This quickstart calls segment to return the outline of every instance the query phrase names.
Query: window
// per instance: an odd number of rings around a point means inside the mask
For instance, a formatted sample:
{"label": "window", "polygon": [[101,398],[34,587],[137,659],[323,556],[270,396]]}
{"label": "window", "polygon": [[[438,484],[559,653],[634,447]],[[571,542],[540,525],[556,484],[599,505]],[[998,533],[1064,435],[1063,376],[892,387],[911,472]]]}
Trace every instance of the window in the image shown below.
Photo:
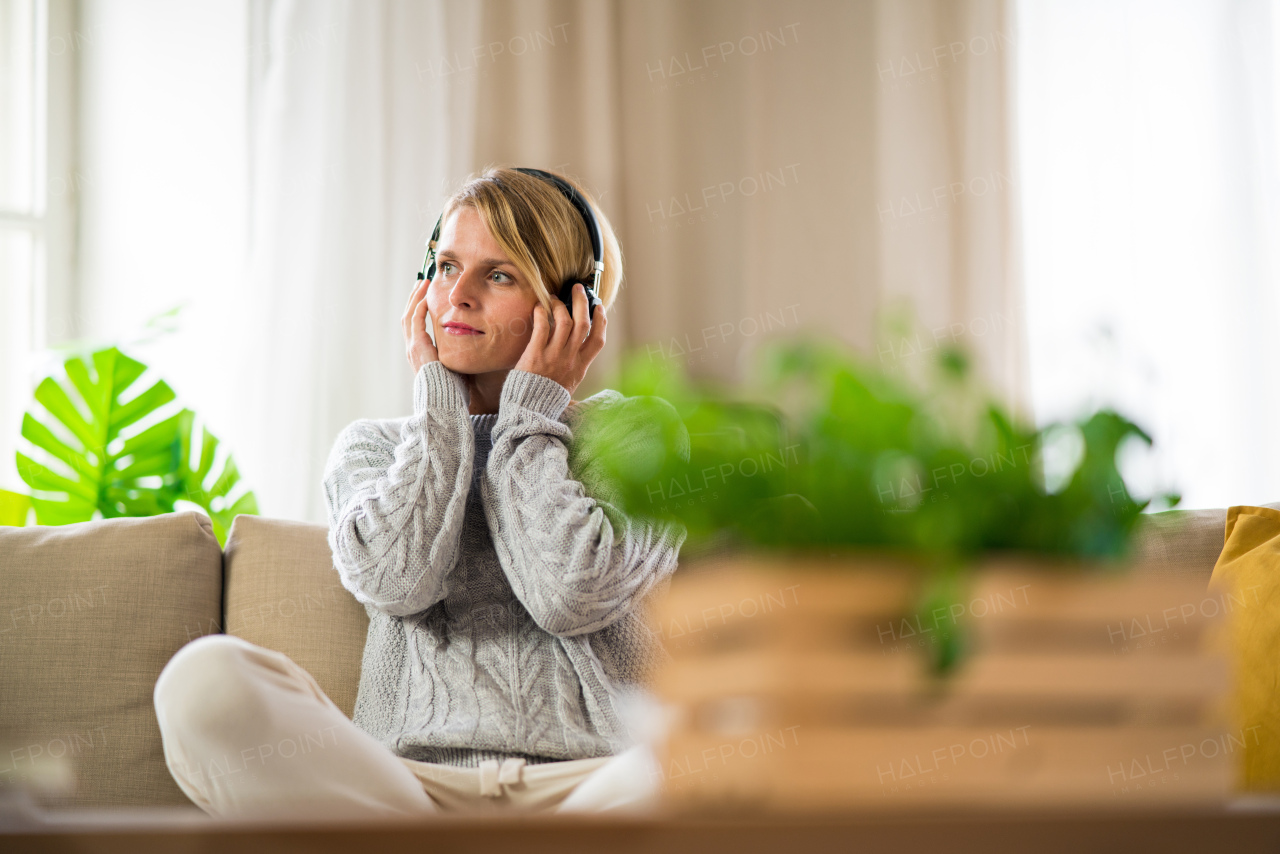
{"label": "window", "polygon": [[1025,212],[1027,304],[1033,408],[1039,422],[1073,416],[1089,406],[1109,404],[1151,433],[1156,453],[1133,453],[1127,470],[1147,493],[1169,486],[1182,490],[1184,507],[1223,507],[1280,500],[1280,337],[1280,120],[1277,104],[1277,3],[1230,4],[1188,0],[1021,0],[1018,5],[1018,109]]}
{"label": "window", "polygon": [[74,171],[72,154],[74,63],[78,36],[73,25],[73,4],[64,0],[0,0],[0,487],[28,491],[16,472],[15,457],[22,417],[39,376],[36,357],[46,347],[73,332],[69,307],[72,288],[74,207],[80,176]]}

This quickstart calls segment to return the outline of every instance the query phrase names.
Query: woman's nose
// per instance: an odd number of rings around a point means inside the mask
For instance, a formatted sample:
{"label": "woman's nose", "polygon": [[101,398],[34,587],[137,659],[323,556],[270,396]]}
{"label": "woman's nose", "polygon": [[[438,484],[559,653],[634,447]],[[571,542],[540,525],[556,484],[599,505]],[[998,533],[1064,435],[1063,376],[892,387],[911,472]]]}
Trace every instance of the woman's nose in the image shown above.
{"label": "woman's nose", "polygon": [[453,306],[475,307],[477,287],[472,274],[468,271],[460,275],[449,291],[449,301]]}

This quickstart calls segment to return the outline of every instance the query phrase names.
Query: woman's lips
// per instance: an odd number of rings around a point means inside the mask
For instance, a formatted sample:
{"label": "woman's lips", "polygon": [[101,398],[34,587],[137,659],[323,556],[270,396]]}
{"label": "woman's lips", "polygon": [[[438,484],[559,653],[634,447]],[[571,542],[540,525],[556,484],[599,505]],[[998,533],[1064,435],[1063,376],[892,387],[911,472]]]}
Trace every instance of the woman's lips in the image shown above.
{"label": "woman's lips", "polygon": [[442,327],[446,332],[455,335],[481,335],[485,333],[465,324],[457,323],[447,323]]}

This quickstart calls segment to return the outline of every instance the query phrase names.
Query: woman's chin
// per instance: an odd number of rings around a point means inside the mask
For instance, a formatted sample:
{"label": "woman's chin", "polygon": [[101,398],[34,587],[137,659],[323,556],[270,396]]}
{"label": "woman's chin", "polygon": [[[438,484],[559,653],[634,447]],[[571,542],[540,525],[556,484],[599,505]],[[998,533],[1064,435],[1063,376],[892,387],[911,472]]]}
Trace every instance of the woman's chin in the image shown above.
{"label": "woman's chin", "polygon": [[438,355],[440,362],[448,369],[453,372],[461,374],[471,374],[476,372],[472,359],[461,357],[457,353],[439,352]]}

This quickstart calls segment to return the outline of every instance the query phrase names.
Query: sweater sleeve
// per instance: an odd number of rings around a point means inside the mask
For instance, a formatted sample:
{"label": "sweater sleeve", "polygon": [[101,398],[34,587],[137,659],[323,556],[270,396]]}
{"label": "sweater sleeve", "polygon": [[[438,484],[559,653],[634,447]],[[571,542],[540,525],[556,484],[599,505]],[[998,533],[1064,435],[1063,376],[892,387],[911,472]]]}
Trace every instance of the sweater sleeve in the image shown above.
{"label": "sweater sleeve", "polygon": [[514,368],[506,377],[492,434],[492,447],[481,484],[486,515],[499,560],[513,590],[538,625],[551,634],[564,637],[589,633],[609,626],[636,609],[650,593],[664,586],[677,566],[678,551],[687,534],[682,525],[648,524],[632,519],[606,500],[609,491],[604,483],[590,483],[591,493],[570,474],[566,444],[572,440],[570,428],[558,419],[570,400],[569,392],[553,380]]}
{"label": "sweater sleeve", "polygon": [[423,364],[414,380],[414,413],[402,423],[398,437],[390,436],[370,420],[355,421],[340,433],[327,460],[323,482],[328,508],[328,539],[343,585],[361,602],[395,616],[419,613],[446,596],[446,578],[458,560],[461,530],[472,475],[474,443],[466,398],[467,391],[461,377],[436,361]]}

